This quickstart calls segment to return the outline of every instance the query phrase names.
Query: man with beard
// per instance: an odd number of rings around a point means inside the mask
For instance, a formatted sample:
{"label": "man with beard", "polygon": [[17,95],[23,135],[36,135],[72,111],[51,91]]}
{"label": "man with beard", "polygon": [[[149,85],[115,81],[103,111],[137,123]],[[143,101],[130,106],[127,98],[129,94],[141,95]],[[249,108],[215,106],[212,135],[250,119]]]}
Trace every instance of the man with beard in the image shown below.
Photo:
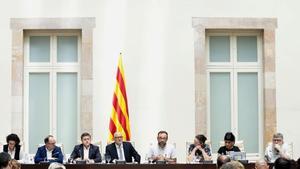
{"label": "man with beard", "polygon": [[276,159],[280,157],[287,159],[291,158],[288,152],[289,148],[287,143],[284,142],[283,138],[283,134],[279,133],[277,133],[273,135],[272,143],[268,145],[268,146],[265,151],[265,157],[267,160],[267,161],[272,163],[275,162]]}
{"label": "man with beard", "polygon": [[157,161],[165,161],[169,163],[176,163],[176,157],[175,148],[173,145],[169,144],[167,144],[168,137],[168,133],[165,131],[159,131],[157,137],[157,139],[158,143],[151,146],[148,154],[152,159],[154,162]]}

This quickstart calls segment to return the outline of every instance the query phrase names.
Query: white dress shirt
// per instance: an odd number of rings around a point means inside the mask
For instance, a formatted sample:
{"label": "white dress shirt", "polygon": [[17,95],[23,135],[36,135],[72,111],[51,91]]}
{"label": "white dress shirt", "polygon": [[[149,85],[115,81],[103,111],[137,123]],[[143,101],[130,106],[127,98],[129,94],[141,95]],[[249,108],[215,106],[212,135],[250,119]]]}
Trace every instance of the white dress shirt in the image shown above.
{"label": "white dress shirt", "polygon": [[87,147],[87,149],[84,145],[83,147],[84,151],[83,155],[84,155],[83,159],[86,160],[90,159],[89,158],[89,152],[90,146]]}
{"label": "white dress shirt", "polygon": [[122,160],[123,161],[124,160],[125,161],[124,153],[123,144],[122,142],[120,146],[116,144],[115,144],[117,151],[118,157],[119,159],[117,160]]}
{"label": "white dress shirt", "polygon": [[[18,162],[20,163],[24,163],[24,160],[25,156],[24,152],[20,150],[19,154],[19,158]],[[16,150],[16,148],[13,149],[13,151],[10,151],[9,147],[8,149],[8,153],[11,157],[11,159],[14,159]]]}
{"label": "white dress shirt", "polygon": [[152,146],[151,146],[149,150],[149,153],[148,153],[150,157],[155,156],[163,156],[167,158],[176,158],[176,153],[175,148],[174,146],[170,144],[166,144],[166,146],[162,148],[157,144],[156,144]]}
{"label": "white dress shirt", "polygon": [[46,147],[47,155],[47,159],[49,159],[47,160],[52,159],[52,151],[54,150],[49,151]]}
{"label": "white dress shirt", "polygon": [[16,148],[13,149],[13,151],[10,151],[9,147],[8,149],[8,153],[11,157],[11,159],[14,159],[15,155]]}
{"label": "white dress shirt", "polygon": [[[277,151],[273,148],[273,144],[272,143],[268,145],[265,151],[265,156],[268,160],[268,161],[273,163],[273,161],[274,163],[276,159],[280,157],[280,155],[278,151]],[[283,143],[281,147],[282,151],[282,153],[288,156],[289,157],[291,156],[288,153],[288,149],[289,149],[287,144],[285,143]]]}

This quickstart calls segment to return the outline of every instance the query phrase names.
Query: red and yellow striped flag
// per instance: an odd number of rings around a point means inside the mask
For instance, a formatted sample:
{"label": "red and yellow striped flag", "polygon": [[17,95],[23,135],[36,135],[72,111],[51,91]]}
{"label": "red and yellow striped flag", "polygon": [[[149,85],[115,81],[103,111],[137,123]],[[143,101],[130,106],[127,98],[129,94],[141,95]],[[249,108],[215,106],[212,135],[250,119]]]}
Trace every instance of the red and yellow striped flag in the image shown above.
{"label": "red and yellow striped flag", "polygon": [[120,54],[118,64],[117,74],[116,79],[116,85],[113,97],[113,106],[110,119],[109,128],[109,139],[107,140],[111,141],[114,139],[113,134],[118,131],[118,132],[122,133],[123,137],[123,140],[125,140],[129,141],[131,136],[130,129],[129,114],[128,109],[128,105],[126,92],[125,81],[123,66],[122,61],[122,56],[120,52]]}

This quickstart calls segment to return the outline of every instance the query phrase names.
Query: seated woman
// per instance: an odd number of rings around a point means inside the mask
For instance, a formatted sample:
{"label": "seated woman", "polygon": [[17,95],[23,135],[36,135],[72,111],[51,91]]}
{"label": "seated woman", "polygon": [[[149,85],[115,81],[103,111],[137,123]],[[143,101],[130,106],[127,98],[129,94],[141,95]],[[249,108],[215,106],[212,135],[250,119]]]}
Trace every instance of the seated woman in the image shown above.
{"label": "seated woman", "polygon": [[22,162],[23,158],[24,158],[24,154],[21,150],[20,140],[18,136],[15,134],[11,134],[7,136],[6,139],[7,144],[3,146],[3,151],[8,153],[11,157],[11,158],[19,161]]}
{"label": "seated woman", "polygon": [[210,147],[204,142],[208,139],[203,135],[196,135],[194,140],[194,144],[191,144],[189,148],[189,154],[187,158],[189,162],[196,161],[196,160],[201,161],[207,161],[211,160],[211,152]]}
{"label": "seated woman", "polygon": [[234,146],[235,142],[235,137],[232,132],[227,132],[224,137],[224,143],[225,145],[219,148],[218,153],[220,155],[227,155],[228,153],[228,152],[232,151],[236,152],[240,152],[240,149],[236,146]]}

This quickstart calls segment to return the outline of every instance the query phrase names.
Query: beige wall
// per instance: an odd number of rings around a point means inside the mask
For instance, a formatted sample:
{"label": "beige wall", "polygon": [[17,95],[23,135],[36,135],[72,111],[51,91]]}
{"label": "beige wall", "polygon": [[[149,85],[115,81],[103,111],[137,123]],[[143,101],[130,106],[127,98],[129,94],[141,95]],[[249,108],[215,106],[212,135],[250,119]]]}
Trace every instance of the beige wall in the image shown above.
{"label": "beige wall", "polygon": [[296,128],[297,120],[300,116],[300,70],[299,66],[300,60],[300,53],[299,49],[300,39],[299,33],[300,24],[297,20],[300,15],[299,7],[300,2],[296,0],[285,1],[277,0],[249,0],[245,1],[233,0],[226,1],[208,0],[126,0],[92,0],[88,1],[82,0],[47,0],[43,1],[37,0],[13,0],[3,3],[0,7],[0,85],[1,120],[0,139],[4,141],[4,137],[11,131],[11,103],[10,99],[11,81],[11,31],[9,27],[10,18],[45,17],[96,17],[96,26],[94,33],[93,53],[94,57],[94,106],[93,113],[94,138],[105,142],[108,134],[107,127],[111,109],[112,94],[114,87],[118,53],[123,52],[123,59],[126,79],[133,140],[136,142],[136,147],[142,156],[146,154],[148,142],[155,141],[156,132],[161,129],[167,129],[170,134],[170,142],[177,142],[179,161],[185,161],[185,141],[193,139],[195,129],[194,122],[194,94],[194,41],[192,23],[192,17],[276,17],[278,21],[278,27],[276,31],[276,70],[278,131],[284,133],[287,141],[294,141],[295,156],[300,156],[300,135]]}

